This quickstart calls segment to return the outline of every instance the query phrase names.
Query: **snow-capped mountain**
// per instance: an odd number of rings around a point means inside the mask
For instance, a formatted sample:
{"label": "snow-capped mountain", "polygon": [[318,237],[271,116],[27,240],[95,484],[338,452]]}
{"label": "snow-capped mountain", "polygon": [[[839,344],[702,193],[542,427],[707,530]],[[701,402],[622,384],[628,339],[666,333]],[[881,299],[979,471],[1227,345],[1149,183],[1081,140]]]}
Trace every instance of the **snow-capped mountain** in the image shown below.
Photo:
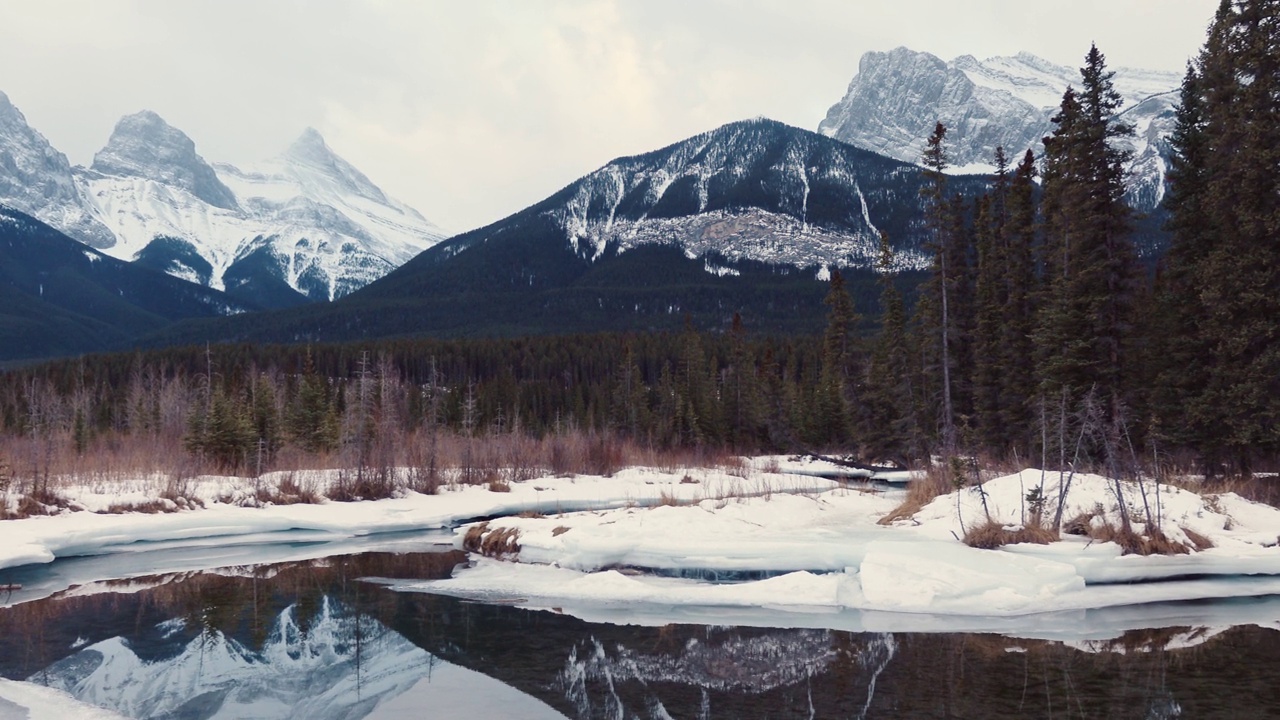
{"label": "snow-capped mountain", "polygon": [[[404,268],[397,276],[429,264],[446,261],[468,249],[510,235],[514,225],[554,226],[563,246],[591,262],[611,252],[621,254],[645,245],[674,246],[690,258],[719,258],[733,263],[745,261],[798,268],[833,266],[871,268],[876,264],[880,232],[887,232],[898,250],[897,262],[904,269],[924,267],[928,261],[923,249],[919,192],[923,177],[918,168],[765,118],[732,123],[653,152],[614,160],[539,204],[491,226],[453,238]],[[708,259],[707,273],[734,273],[733,268],[716,266]],[[981,180],[956,181],[959,190],[979,188]]]}
{"label": "snow-capped mountain", "polygon": [[[260,651],[252,649],[219,631],[204,633],[179,646],[174,655],[156,659],[140,653],[122,636],[87,645],[34,676],[30,680],[68,692],[81,701],[114,710],[128,717],[199,717],[204,718],[305,717],[317,720],[365,717],[381,703],[404,692],[429,675],[438,661],[431,655],[369,617],[354,615],[329,598],[325,598],[318,617],[305,628],[299,626],[292,606],[276,618]],[[175,620],[159,630],[173,634],[184,633],[184,623]]]}
{"label": "snow-capped mountain", "polygon": [[[968,54],[947,62],[931,54],[900,47],[888,52],[866,52],[843,98],[830,109],[818,129],[819,133],[908,162],[919,162],[925,142],[938,120],[947,125],[952,162],[959,170],[989,171],[996,146],[1003,146],[1013,163],[1029,147],[1041,152],[1041,139],[1053,130],[1050,121],[1068,85],[1080,86],[1079,70],[1049,62],[1025,52],[1009,57],[993,57],[982,61]],[[1124,99],[1122,118],[1138,128],[1134,138],[1130,202],[1140,210],[1152,210],[1162,196],[1166,145],[1181,78],[1175,73],[1116,67],[1114,85]]]}
{"label": "snow-capped mountain", "polygon": [[262,307],[280,307],[340,297],[373,281],[445,237],[445,233],[412,208],[387,196],[362,173],[333,152],[315,130],[309,129],[279,157],[247,170],[224,164],[213,165],[200,156],[192,139],[149,110],[122,118],[89,168],[74,167],[0,94],[0,203],[33,215],[73,237],[116,257],[218,289]]}
{"label": "snow-capped mountain", "polygon": [[[874,298],[879,244],[882,233],[891,240],[898,269],[919,269],[927,263],[920,190],[925,181],[923,169],[775,121],[758,119],[732,123],[642,155],[618,158],[532,206],[492,224],[443,241],[372,284],[332,304],[240,322],[233,319],[199,328],[178,328],[165,342],[186,343],[217,339],[242,341],[327,342],[412,334],[555,333],[679,328],[686,316],[702,327],[727,327],[736,312],[752,327],[788,333],[819,328],[825,313],[821,303],[832,268],[840,267],[852,292]],[[971,198],[988,188],[986,177],[953,177],[951,189]]]}
{"label": "snow-capped mountain", "polygon": [[73,168],[64,154],[54,149],[45,137],[29,126],[24,116],[10,101],[6,94],[0,91],[0,203],[41,220],[95,248],[106,248],[115,243],[115,237],[98,219],[82,198],[75,184]]}

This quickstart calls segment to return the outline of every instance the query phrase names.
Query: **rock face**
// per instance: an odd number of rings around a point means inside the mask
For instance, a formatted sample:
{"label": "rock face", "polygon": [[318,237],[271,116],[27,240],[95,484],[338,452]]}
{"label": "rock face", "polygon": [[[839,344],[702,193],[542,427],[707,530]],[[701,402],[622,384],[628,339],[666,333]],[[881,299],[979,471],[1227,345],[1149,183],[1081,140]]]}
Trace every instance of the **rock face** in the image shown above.
{"label": "rock face", "polygon": [[[881,231],[888,233],[898,251],[897,261],[903,269],[922,268],[928,261],[922,243],[920,188],[923,176],[918,168],[771,120],[757,119],[730,124],[644,155],[617,159],[529,209],[486,228],[458,236],[413,264],[446,260],[470,247],[515,234],[515,228],[539,222],[559,228],[557,242],[589,261],[611,252],[623,253],[645,245],[676,246],[689,258],[716,256],[732,262],[752,262],[797,268],[828,266],[874,268]],[[975,179],[957,184],[960,192],[976,190],[982,183]],[[708,265],[708,272],[732,272]]]}
{"label": "rock face", "polygon": [[115,244],[115,237],[93,214],[75,184],[72,167],[64,154],[53,148],[44,136],[29,126],[25,118],[4,93],[0,91],[0,203],[37,218],[96,248],[105,249]]}
{"label": "rock face", "polygon": [[198,154],[194,141],[150,110],[123,117],[89,168],[72,167],[0,92],[0,203],[34,216],[74,238],[112,256],[226,292],[245,303],[261,307],[281,307],[335,299],[374,281],[447,235],[412,208],[387,196],[357,169],[333,152],[316,130],[309,129],[279,157],[248,169],[208,162]]}
{"label": "rock face", "polygon": [[[952,164],[961,170],[989,171],[996,146],[1002,146],[1014,162],[1028,147],[1041,152],[1041,139],[1053,130],[1050,120],[1067,86],[1080,84],[1079,70],[1051,63],[1028,53],[979,60],[969,54],[947,62],[933,55],[901,47],[891,51],[865,53],[844,97],[831,108],[817,130],[822,134],[908,162],[918,163],[928,135],[938,120],[947,125]],[[1163,194],[1165,155],[1180,78],[1176,73],[1117,68],[1114,84],[1125,100],[1121,118],[1137,126],[1129,201],[1139,210],[1152,210]]]}
{"label": "rock face", "polygon": [[194,142],[184,133],[169,125],[155,112],[143,111],[123,118],[117,124],[106,146],[95,155],[91,170],[108,175],[136,177],[159,182],[184,190],[211,206],[231,210],[237,209],[237,202],[233,192],[221,182],[212,168],[196,153]]}

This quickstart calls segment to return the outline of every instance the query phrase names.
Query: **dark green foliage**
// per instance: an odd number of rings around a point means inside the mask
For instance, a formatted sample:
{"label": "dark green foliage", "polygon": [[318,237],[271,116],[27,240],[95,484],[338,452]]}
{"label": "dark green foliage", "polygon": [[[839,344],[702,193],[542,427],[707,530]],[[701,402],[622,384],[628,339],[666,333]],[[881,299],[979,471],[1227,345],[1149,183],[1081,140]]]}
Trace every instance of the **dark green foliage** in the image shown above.
{"label": "dark green foliage", "polygon": [[339,421],[333,397],[331,396],[328,379],[317,374],[309,347],[300,379],[287,416],[287,431],[293,442],[306,451],[312,453],[330,452],[337,448],[339,437]]}
{"label": "dark green foliage", "polygon": [[895,283],[894,253],[886,238],[881,236],[879,267],[881,274],[881,331],[874,338],[867,362],[866,378],[859,391],[858,433],[864,456],[870,459],[889,459],[905,463],[907,458],[923,456],[923,441],[912,403],[914,395],[912,381],[915,376],[902,296]]}
{"label": "dark green foliage", "polygon": [[858,317],[839,270],[832,270],[830,281],[830,289],[824,303],[828,306],[827,327],[823,337],[821,373],[814,400],[815,413],[812,417],[808,437],[809,442],[818,447],[839,447],[847,442],[851,426],[849,391],[857,371],[852,368],[853,354],[851,347],[852,329],[857,325]]}
{"label": "dark green foliage", "polygon": [[195,404],[189,417],[188,431],[183,443],[189,452],[204,458],[227,470],[234,471],[247,467],[256,445],[256,436],[252,411],[240,396],[230,395],[221,387],[216,387],[206,402]]}
{"label": "dark green foliage", "polygon": [[1189,338],[1181,348],[1166,342],[1155,361],[1152,400],[1153,424],[1166,439],[1199,447],[1209,473],[1225,462],[1247,471],[1253,457],[1280,451],[1280,283],[1280,76],[1280,4],[1272,0],[1223,1],[1210,29],[1206,45],[1185,79],[1173,144],[1172,188],[1168,201],[1173,241],[1153,301],[1162,318],[1163,330]]}
{"label": "dark green foliage", "polygon": [[24,214],[0,206],[0,361],[127,347],[136,337],[154,332],[184,318],[221,316],[229,311],[253,308],[220,292],[101,254]]}
{"label": "dark green foliage", "polygon": [[1042,258],[1045,280],[1035,337],[1041,389],[1047,398],[1066,397],[1070,406],[1076,407],[1093,388],[1102,400],[1107,422],[1119,420],[1125,407],[1124,355],[1131,328],[1135,273],[1133,248],[1128,234],[1130,211],[1124,201],[1124,173],[1129,154],[1115,143],[1133,130],[1115,116],[1122,100],[1114,89],[1102,55],[1094,46],[1087,55],[1079,94],[1069,88],[1054,120],[1055,132],[1046,142],[1044,181],[1045,240]]}
{"label": "dark green foliage", "polygon": [[1036,174],[1035,157],[1029,149],[1015,171],[1009,190],[1006,225],[1003,233],[1006,268],[1006,302],[1002,326],[1001,358],[1002,374],[1000,411],[1002,416],[1001,424],[1009,435],[1007,442],[1015,447],[1027,447],[1030,442],[1033,415],[1031,409],[1036,388],[1032,335],[1035,321],[1035,309],[1033,303],[1039,284],[1036,273],[1033,250],[1036,239],[1035,227],[1037,210],[1035,178]]}

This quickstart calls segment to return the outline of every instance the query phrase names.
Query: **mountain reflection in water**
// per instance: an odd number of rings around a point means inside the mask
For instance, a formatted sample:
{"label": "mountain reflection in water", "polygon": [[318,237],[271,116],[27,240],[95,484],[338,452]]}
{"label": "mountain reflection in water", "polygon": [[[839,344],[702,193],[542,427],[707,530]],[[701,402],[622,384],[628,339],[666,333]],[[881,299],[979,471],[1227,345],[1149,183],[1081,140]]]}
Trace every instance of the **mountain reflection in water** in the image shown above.
{"label": "mountain reflection in water", "polygon": [[311,720],[389,716],[394,708],[417,710],[426,717],[503,713],[513,717],[627,718],[1124,717],[1142,718],[1280,716],[1273,689],[1280,678],[1280,644],[1275,630],[1249,626],[1213,629],[1185,627],[1131,632],[1114,641],[1069,644],[974,634],[853,633],[829,630],[670,625],[651,627],[590,623],[562,614],[418,593],[401,593],[358,580],[364,577],[426,579],[446,577],[466,556],[456,552],[402,554],[370,553],[314,561],[165,575],[96,584],[0,610],[0,675],[57,687],[83,700],[136,718],[305,717]]}

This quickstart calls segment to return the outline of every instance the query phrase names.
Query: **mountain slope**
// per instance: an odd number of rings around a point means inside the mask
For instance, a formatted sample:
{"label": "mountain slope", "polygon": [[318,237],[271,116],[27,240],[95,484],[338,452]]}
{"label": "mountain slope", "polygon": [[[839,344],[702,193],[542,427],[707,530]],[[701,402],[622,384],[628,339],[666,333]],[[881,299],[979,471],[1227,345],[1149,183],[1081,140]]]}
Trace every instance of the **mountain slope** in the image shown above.
{"label": "mountain slope", "polygon": [[34,216],[94,247],[105,248],[115,243],[115,237],[93,214],[74,182],[73,169],[65,155],[53,148],[41,134],[30,127],[25,118],[4,93],[0,91],[0,204]]}
{"label": "mountain slope", "polygon": [[444,233],[411,208],[389,198],[356,169],[334,153],[314,130],[308,130],[279,158],[247,172],[226,164],[211,166],[196,154],[191,140],[150,112],[121,119],[106,148],[96,156],[93,169],[77,173],[84,195],[120,242],[108,251],[119,259],[143,260],[149,267],[224,290],[236,297],[270,307],[285,307],[342,296],[380,277],[443,237]]}
{"label": "mountain slope", "polygon": [[226,164],[212,165],[197,153],[194,141],[153,112],[144,111],[121,119],[89,168],[73,167],[0,93],[0,202],[39,218],[71,236],[115,257],[227,292],[245,303],[270,307],[286,307],[340,297],[371,282],[444,237],[445,233],[412,208],[387,196],[361,172],[334,153],[315,130],[308,130],[278,158],[246,171]]}
{"label": "mountain slope", "polygon": [[[170,342],[208,338],[295,341],[343,340],[411,334],[474,335],[678,328],[687,313],[701,326],[726,327],[736,311],[754,328],[784,333],[820,329],[826,314],[821,304],[831,266],[843,268],[860,307],[872,306],[878,293],[873,267],[881,231],[892,239],[901,269],[911,271],[927,264],[921,220],[921,169],[771,120],[737,122],[643,155],[617,159],[539,203],[491,225],[444,241],[373,284],[331,305],[182,329]],[[953,190],[972,195],[987,186],[984,178],[954,177]],[[908,271],[904,285],[917,277]]]}
{"label": "mountain slope", "polygon": [[[819,133],[908,162],[918,162],[926,139],[939,119],[947,125],[949,146],[954,166],[988,169],[996,147],[1002,145],[1013,160],[1028,148],[1041,151],[1040,139],[1052,132],[1051,120],[1067,86],[1081,84],[1077,69],[1056,65],[1028,53],[979,60],[967,54],[947,63],[933,55],[900,47],[889,52],[866,52],[843,98],[832,106],[819,126]],[[1181,78],[1175,73],[1117,68],[1114,85],[1124,99],[1121,118],[1136,125],[1139,131],[1131,146],[1136,156],[1131,164],[1130,203],[1143,213],[1155,209],[1163,195],[1166,140],[1172,129],[1172,112]]]}
{"label": "mountain slope", "polygon": [[236,302],[222,293],[115,259],[69,238],[32,217],[0,206],[0,361],[80,353],[127,346],[134,339],[185,318],[222,316],[257,308]]}

